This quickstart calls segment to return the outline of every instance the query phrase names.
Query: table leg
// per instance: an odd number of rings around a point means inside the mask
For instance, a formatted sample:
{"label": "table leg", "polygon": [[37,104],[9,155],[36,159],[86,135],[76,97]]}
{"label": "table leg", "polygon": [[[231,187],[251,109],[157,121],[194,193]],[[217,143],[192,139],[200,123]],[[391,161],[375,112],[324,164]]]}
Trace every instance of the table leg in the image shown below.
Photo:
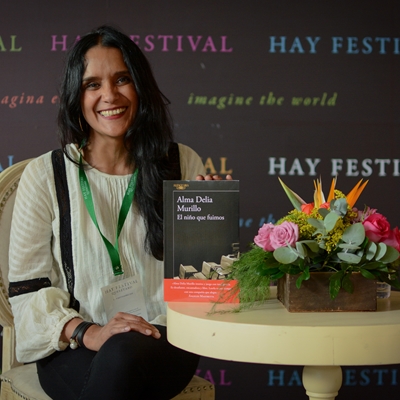
{"label": "table leg", "polygon": [[302,379],[303,381],[303,385],[310,400],[334,400],[342,384],[342,371],[340,366],[304,366]]}

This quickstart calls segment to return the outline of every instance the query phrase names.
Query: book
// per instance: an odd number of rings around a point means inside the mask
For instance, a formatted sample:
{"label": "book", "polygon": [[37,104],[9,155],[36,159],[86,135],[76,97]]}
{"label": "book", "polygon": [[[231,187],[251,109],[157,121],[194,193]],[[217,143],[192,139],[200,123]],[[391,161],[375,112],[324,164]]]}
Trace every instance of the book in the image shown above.
{"label": "book", "polygon": [[239,181],[235,180],[207,181],[199,181],[173,180],[164,182],[164,297],[165,301],[218,301],[223,293],[229,290],[236,282],[223,279],[229,274],[231,265],[238,256],[239,250]]}

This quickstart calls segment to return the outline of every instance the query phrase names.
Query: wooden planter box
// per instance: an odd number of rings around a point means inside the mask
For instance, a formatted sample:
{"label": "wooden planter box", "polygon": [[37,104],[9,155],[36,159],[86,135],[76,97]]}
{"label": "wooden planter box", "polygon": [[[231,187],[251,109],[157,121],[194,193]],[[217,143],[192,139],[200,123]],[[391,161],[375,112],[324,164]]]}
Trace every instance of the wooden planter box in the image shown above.
{"label": "wooden planter box", "polygon": [[326,272],[312,272],[309,280],[303,281],[300,289],[296,289],[296,281],[299,275],[291,275],[287,274],[278,280],[277,296],[289,312],[322,312],[345,311],[376,311],[377,307],[376,290],[376,281],[364,278],[360,273],[353,273],[351,279],[354,285],[354,292],[351,294],[341,288],[338,295],[333,301],[330,297],[329,292],[329,277],[334,273]]}

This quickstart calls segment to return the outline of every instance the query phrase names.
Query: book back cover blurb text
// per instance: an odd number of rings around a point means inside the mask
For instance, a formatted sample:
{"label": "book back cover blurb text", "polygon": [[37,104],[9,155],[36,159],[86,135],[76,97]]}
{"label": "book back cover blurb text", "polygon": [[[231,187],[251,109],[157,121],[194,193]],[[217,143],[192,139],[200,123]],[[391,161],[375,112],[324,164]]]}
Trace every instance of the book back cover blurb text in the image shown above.
{"label": "book back cover blurb text", "polygon": [[235,180],[207,181],[164,181],[164,266],[165,270],[164,289],[164,301],[198,301],[202,302],[217,301],[234,285],[234,281],[224,279],[230,271],[230,266],[238,256],[239,248],[239,181]]}

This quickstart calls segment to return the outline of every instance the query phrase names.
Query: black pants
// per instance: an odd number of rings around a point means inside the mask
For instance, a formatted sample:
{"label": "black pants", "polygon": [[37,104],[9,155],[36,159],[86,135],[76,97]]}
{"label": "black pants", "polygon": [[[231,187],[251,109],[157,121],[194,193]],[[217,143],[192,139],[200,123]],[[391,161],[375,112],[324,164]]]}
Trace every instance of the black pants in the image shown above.
{"label": "black pants", "polygon": [[150,399],[155,400],[170,399],[184,389],[195,373],[200,356],[180,350],[167,342],[165,327],[157,326],[161,334],[161,339],[155,339],[136,332],[121,333],[113,336],[96,352],[81,348],[75,350],[69,349],[54,353],[48,357],[37,362],[37,366],[40,383],[47,394],[54,400],[111,400],[136,399],[141,400]]}

